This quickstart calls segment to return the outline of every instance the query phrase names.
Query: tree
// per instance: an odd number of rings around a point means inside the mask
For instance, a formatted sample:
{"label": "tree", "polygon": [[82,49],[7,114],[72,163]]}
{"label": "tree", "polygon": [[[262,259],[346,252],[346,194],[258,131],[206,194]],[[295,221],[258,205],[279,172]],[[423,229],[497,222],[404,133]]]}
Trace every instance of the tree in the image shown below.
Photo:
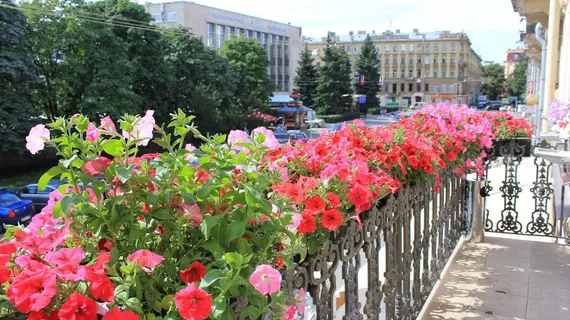
{"label": "tree", "polygon": [[0,134],[4,142],[0,145],[0,151],[5,153],[18,154],[23,152],[27,133],[37,120],[38,115],[33,105],[32,93],[38,83],[39,79],[36,74],[32,58],[27,51],[25,32],[27,21],[24,15],[19,12],[15,4],[4,2],[4,4],[15,8],[0,7],[0,84],[0,120]]}
{"label": "tree", "polygon": [[380,88],[379,81],[379,67],[378,50],[374,45],[369,35],[365,39],[364,45],[361,48],[356,64],[357,71],[359,75],[364,77],[364,86],[360,82],[356,84],[356,92],[359,94],[366,95],[366,103],[361,106],[361,112],[366,112],[368,108],[377,107],[379,102],[377,96],[377,94]]}
{"label": "tree", "polygon": [[504,90],[505,80],[504,71],[504,67],[498,64],[492,64],[483,66],[483,82],[481,88],[482,94],[487,96],[491,100],[497,99],[501,95]]}
{"label": "tree", "polygon": [[345,110],[345,100],[344,95],[352,95],[353,91],[351,82],[351,66],[349,58],[346,52],[341,48],[333,45],[329,37],[325,49],[324,48],[323,65],[318,69],[317,91],[317,95],[315,100],[318,112],[325,114],[342,114]]}
{"label": "tree", "polygon": [[241,111],[245,114],[249,114],[255,109],[262,109],[268,106],[268,102],[275,88],[275,84],[271,80],[267,72],[269,65],[268,56],[266,51],[257,40],[249,38],[239,37],[226,40],[221,51],[222,56],[226,57],[229,63],[230,70],[235,74],[237,85],[235,93],[235,102]]}
{"label": "tree", "polygon": [[185,29],[177,29],[175,34],[170,35],[169,41],[170,45],[166,59],[169,72],[174,79],[169,91],[173,96],[172,109],[175,110],[179,108],[196,116],[196,124],[202,131],[212,133],[226,131],[231,128],[243,125],[244,114],[236,107],[234,96],[237,86],[237,81],[234,74],[230,69],[228,62],[225,58],[217,54],[215,50],[204,45],[201,39],[188,35],[180,35]]}
{"label": "tree", "polygon": [[522,97],[526,91],[527,75],[528,61],[528,57],[522,57],[519,61],[515,68],[514,72],[510,75],[506,81],[507,90],[510,96]]}
{"label": "tree", "polygon": [[304,105],[309,107],[312,106],[315,93],[316,93],[317,81],[317,75],[318,75],[316,67],[314,64],[314,60],[306,45],[305,48],[301,53],[299,63],[296,70],[296,75],[294,79],[295,91],[299,92],[301,96],[299,100],[303,101]]}

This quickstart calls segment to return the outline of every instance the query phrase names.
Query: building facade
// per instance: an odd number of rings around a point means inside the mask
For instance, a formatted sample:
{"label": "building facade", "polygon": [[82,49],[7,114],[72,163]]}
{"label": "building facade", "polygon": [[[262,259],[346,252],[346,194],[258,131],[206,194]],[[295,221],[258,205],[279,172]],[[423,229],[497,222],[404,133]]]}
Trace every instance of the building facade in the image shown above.
{"label": "building facade", "polygon": [[[411,105],[422,102],[444,102],[468,104],[475,103],[476,98],[480,91],[482,71],[481,58],[471,47],[471,43],[466,33],[453,33],[445,31],[421,33],[415,28],[412,33],[403,33],[399,30],[384,32],[377,34],[374,30],[370,35],[374,44],[378,49],[380,66],[378,73],[378,80],[381,85],[379,96],[381,105],[385,105],[390,102],[397,102],[403,105]],[[368,33],[363,31],[346,35],[340,35],[330,32],[329,36],[335,46],[341,46],[346,50],[350,57],[356,82],[357,76],[355,63],[362,45]],[[303,39],[319,67],[327,42],[327,36],[317,40],[307,38]]]}
{"label": "building facade", "polygon": [[506,59],[504,62],[504,68],[505,78],[508,78],[514,71],[516,67],[519,62],[525,55],[525,50],[523,49],[508,49],[506,52]]}
{"label": "building facade", "polygon": [[267,51],[269,58],[269,64],[268,73],[278,88],[273,99],[287,98],[292,89],[292,84],[301,49],[301,28],[290,25],[198,4],[193,2],[175,1],[176,2],[152,3],[145,4],[146,11],[151,14],[156,23],[169,27],[183,26],[189,29],[195,35],[202,38],[205,44],[218,50],[222,48],[225,40],[240,36],[257,39]]}

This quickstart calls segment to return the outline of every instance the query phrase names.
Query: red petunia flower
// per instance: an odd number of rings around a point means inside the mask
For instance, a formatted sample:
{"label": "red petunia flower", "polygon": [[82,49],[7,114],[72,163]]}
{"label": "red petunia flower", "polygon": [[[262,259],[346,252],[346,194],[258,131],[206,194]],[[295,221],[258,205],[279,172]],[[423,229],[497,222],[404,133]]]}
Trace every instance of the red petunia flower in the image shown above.
{"label": "red petunia flower", "polygon": [[184,282],[185,283],[187,284],[199,281],[206,275],[207,271],[206,267],[200,262],[198,261],[194,261],[187,269],[180,272],[180,275]]}
{"label": "red petunia flower", "polygon": [[87,279],[90,284],[89,290],[92,296],[96,299],[107,302],[114,302],[114,287],[112,281],[108,277],[103,271],[98,272],[93,270],[88,273]]}
{"label": "red petunia flower", "polygon": [[58,314],[61,320],[97,320],[97,306],[95,301],[87,297],[80,295],[76,290],[66,301],[62,306]]}
{"label": "red petunia flower", "polygon": [[104,320],[139,320],[140,318],[137,314],[131,311],[121,311],[119,307],[116,307],[112,309],[101,319]]}
{"label": "red petunia flower", "polygon": [[316,220],[314,216],[312,214],[308,213],[303,213],[302,216],[302,220],[297,229],[298,232],[304,234],[313,232],[316,228]]}
{"label": "red petunia flower", "polygon": [[23,313],[28,313],[31,311],[40,311],[51,303],[52,298],[56,295],[57,291],[56,284],[56,275],[46,270],[42,270],[35,272],[28,270],[24,270],[15,278],[8,292],[9,300],[14,303],[15,307]]}
{"label": "red petunia flower", "polygon": [[199,169],[195,174],[195,182],[202,181],[207,181],[209,179],[209,175],[206,171]]}
{"label": "red petunia flower", "polygon": [[111,159],[110,161],[107,157],[100,156],[95,160],[87,161],[82,167],[83,172],[90,175],[95,175],[104,174],[108,166],[111,164]]}
{"label": "red petunia flower", "polygon": [[58,314],[58,310],[54,311],[50,314],[48,315],[43,312],[39,311],[35,311],[28,314],[28,320],[57,320],[59,319]]}
{"label": "red petunia flower", "polygon": [[370,201],[369,200],[370,195],[369,190],[365,186],[359,185],[357,184],[351,188],[348,195],[348,199],[351,203],[357,207],[361,206]]}
{"label": "red petunia flower", "polygon": [[341,206],[340,197],[333,193],[332,192],[328,192],[326,195],[327,200],[329,201],[330,205],[332,208],[336,208],[340,206],[340,204]]}
{"label": "red petunia flower", "polygon": [[324,212],[321,219],[321,223],[323,227],[331,231],[333,231],[339,228],[342,223],[342,213],[339,211],[335,209],[329,209]]}
{"label": "red petunia flower", "polygon": [[207,319],[211,311],[212,305],[213,305],[210,294],[209,294],[192,283],[190,286],[179,291],[175,296],[175,304],[181,316],[186,320],[200,320]]}
{"label": "red petunia flower", "polygon": [[315,215],[319,213],[326,208],[326,204],[325,202],[320,196],[316,195],[306,200],[305,205],[305,212],[310,213]]}
{"label": "red petunia flower", "polygon": [[110,252],[114,246],[113,242],[111,240],[104,238],[102,238],[98,241],[97,246],[98,251],[103,251]]}

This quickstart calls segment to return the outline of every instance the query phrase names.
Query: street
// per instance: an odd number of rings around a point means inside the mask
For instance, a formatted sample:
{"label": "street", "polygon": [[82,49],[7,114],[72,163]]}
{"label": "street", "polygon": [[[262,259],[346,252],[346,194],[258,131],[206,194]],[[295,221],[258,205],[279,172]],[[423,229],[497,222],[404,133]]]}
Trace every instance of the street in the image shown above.
{"label": "street", "polygon": [[[393,117],[389,116],[367,115],[366,119],[363,119],[366,126],[374,127],[379,126],[385,126],[392,122]],[[309,139],[316,139],[323,131],[328,130],[339,123],[330,124],[328,123],[322,128],[315,128],[309,129],[307,135]],[[353,121],[345,121],[349,124]]]}

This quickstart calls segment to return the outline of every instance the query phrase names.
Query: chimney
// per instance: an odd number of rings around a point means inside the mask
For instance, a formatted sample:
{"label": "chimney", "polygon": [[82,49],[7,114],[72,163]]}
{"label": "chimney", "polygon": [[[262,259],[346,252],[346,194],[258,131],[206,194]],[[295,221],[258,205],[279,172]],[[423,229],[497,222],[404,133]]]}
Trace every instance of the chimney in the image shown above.
{"label": "chimney", "polygon": [[354,35],[354,32],[353,31],[349,31],[349,35],[352,36]]}
{"label": "chimney", "polygon": [[419,32],[419,30],[417,29],[413,29],[413,32],[416,34],[420,33]]}
{"label": "chimney", "polygon": [[396,29],[396,33],[398,33],[399,34],[401,30],[400,29]]}
{"label": "chimney", "polygon": [[372,29],[372,34],[376,34],[374,29],[373,31]]}

